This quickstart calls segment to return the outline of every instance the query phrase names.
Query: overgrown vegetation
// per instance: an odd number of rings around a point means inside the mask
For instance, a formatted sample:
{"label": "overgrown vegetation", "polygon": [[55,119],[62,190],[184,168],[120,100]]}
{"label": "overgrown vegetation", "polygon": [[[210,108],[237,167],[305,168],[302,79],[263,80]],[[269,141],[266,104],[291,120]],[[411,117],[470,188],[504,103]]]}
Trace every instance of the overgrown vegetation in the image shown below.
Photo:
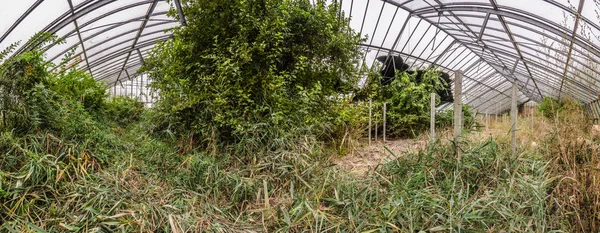
{"label": "overgrown vegetation", "polygon": [[[438,91],[446,89],[447,84],[444,80],[440,78],[440,71],[432,68],[422,72],[400,72],[396,73],[396,77],[392,79],[387,78],[388,85],[383,85],[382,77],[377,73],[373,72],[368,75],[365,86],[357,92],[357,99],[370,99],[374,101],[374,108],[377,113],[381,112],[384,101],[387,106],[387,117],[388,135],[392,137],[416,137],[429,129],[430,116],[430,93],[436,93],[436,107],[441,104],[440,97]],[[453,109],[436,112],[436,126],[442,129],[446,128],[452,125],[453,119]],[[476,124],[475,118],[468,105],[463,104],[463,113],[464,127],[469,129]],[[383,119],[376,113],[375,124],[381,126],[383,123]],[[377,65],[374,70],[381,69]],[[420,80],[416,79],[418,75]]]}
{"label": "overgrown vegetation", "polygon": [[[162,57],[174,65],[159,69],[161,54],[157,51],[149,69],[157,80],[156,87],[165,93],[158,108],[146,109],[136,100],[124,97],[108,98],[102,84],[95,82],[86,72],[59,67],[55,73],[38,49],[8,58],[9,50],[1,53],[0,78],[0,232],[401,232],[599,232],[600,212],[598,137],[590,134],[590,125],[578,104],[568,100],[560,102],[558,117],[533,119],[541,133],[522,134],[523,144],[516,155],[512,154],[507,140],[500,136],[477,138],[477,131],[465,136],[462,160],[457,159],[453,142],[442,139],[414,153],[398,154],[389,153],[389,160],[363,175],[356,175],[332,163],[331,158],[359,148],[357,141],[348,142],[364,133],[368,109],[347,96],[356,89],[352,65],[355,51],[337,52],[333,55],[346,54],[345,64],[331,65],[343,60],[332,61],[311,49],[339,47],[316,43],[292,53],[290,59],[303,58],[285,68],[262,58],[263,54],[281,54],[247,41],[248,33],[287,32],[285,28],[297,21],[296,30],[306,23],[326,23],[313,29],[346,37],[337,26],[336,6],[312,5],[305,1],[264,1],[251,2],[199,1],[188,6],[190,27],[196,26],[193,16],[215,20],[228,15],[256,21],[232,23],[229,29],[252,28],[233,38],[243,42],[237,47],[203,34],[205,40],[226,44],[195,48],[177,39],[161,45],[167,55],[175,51],[178,58]],[[390,123],[411,125],[411,132],[396,128],[397,135],[412,134],[426,128],[430,93],[435,85],[427,82],[416,84],[409,75],[400,72],[389,88],[368,92],[369,98],[385,96],[390,106]],[[441,126],[452,120],[450,113],[440,113],[438,119]],[[476,124],[465,105],[466,126]],[[226,14],[206,16],[204,10],[230,11]],[[34,39],[54,44],[52,36],[41,35]],[[242,54],[220,51],[225,48],[243,48]],[[289,47],[272,44],[278,52]],[[290,21],[270,22],[276,16]],[[519,121],[521,131],[529,121]],[[209,90],[210,83],[223,89]],[[199,53],[216,55],[197,58]],[[352,45],[345,38],[342,47]],[[541,144],[528,146],[533,139]],[[192,53],[185,50],[206,49]],[[497,131],[508,132],[508,126]],[[360,39],[351,33],[352,40]]]}
{"label": "overgrown vegetation", "polygon": [[191,26],[174,29],[173,39],[159,44],[153,51],[151,58],[146,59],[145,66],[162,100],[156,105],[162,116],[156,118],[158,131],[169,132],[191,144],[226,151],[233,150],[237,154],[255,155],[255,151],[272,150],[286,145],[279,143],[292,139],[309,135],[323,139],[329,138],[339,127],[335,124],[341,116],[336,106],[345,101],[343,95],[354,89],[358,80],[357,67],[361,54],[357,46],[361,40],[357,34],[349,28],[347,19],[339,21],[337,4],[328,6],[323,0],[314,5],[308,1],[295,0],[225,1],[199,0],[190,2],[185,12]]}

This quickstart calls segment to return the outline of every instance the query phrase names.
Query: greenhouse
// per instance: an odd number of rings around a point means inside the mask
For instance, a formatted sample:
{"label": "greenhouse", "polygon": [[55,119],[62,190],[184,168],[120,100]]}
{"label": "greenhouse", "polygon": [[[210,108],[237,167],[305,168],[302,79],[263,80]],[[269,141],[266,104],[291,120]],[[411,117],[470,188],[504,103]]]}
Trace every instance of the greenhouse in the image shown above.
{"label": "greenhouse", "polygon": [[600,232],[600,3],[596,0],[115,0],[24,0],[6,2],[0,16],[0,232]]}

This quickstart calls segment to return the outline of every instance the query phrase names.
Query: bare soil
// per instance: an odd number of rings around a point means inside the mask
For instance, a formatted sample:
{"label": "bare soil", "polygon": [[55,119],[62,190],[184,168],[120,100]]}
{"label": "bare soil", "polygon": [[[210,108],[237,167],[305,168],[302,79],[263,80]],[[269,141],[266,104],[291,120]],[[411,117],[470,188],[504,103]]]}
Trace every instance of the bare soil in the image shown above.
{"label": "bare soil", "polygon": [[361,141],[362,147],[353,153],[351,153],[343,157],[334,159],[333,163],[361,176],[371,169],[390,160],[404,155],[408,153],[414,152],[425,147],[427,142],[422,139],[394,139],[392,140],[386,140],[385,144],[382,140],[371,141],[371,145],[368,145],[368,140]]}

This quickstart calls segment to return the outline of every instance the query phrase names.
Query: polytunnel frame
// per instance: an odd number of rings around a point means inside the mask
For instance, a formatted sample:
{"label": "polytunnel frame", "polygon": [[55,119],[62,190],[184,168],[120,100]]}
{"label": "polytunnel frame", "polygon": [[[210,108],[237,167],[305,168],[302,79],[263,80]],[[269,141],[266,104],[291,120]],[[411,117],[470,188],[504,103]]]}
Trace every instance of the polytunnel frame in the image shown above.
{"label": "polytunnel frame", "polygon": [[[592,69],[583,61],[573,58],[572,54],[574,43],[584,49],[598,48],[598,46],[581,39],[577,32],[579,21],[583,20],[597,29],[598,25],[592,23],[586,18],[581,16],[581,11],[584,4],[585,0],[580,1],[576,12],[554,1],[546,0],[551,4],[575,15],[575,25],[571,32],[565,33],[566,28],[528,12],[506,6],[498,7],[495,0],[490,0],[489,4],[480,3],[460,2],[452,2],[443,4],[437,0],[434,1],[440,6],[431,5],[418,9],[410,9],[404,5],[415,1],[409,0],[401,3],[395,1],[383,0],[382,10],[387,2],[388,3],[404,10],[410,14],[408,18],[415,16],[422,20],[424,20],[444,32],[473,53],[481,58],[477,63],[482,61],[493,67],[502,76],[509,82],[517,82],[521,93],[527,93],[529,82],[533,82],[538,95],[529,93],[527,98],[538,100],[543,96],[552,96],[552,91],[558,92],[559,98],[563,93],[563,87],[565,80],[576,88],[572,94],[582,102],[591,98],[598,93],[594,89],[577,82],[566,77],[567,74],[575,76],[585,75],[597,82],[599,80],[588,73],[582,71],[577,66],[571,65],[571,59],[579,64],[598,75],[598,71]],[[539,57],[539,54],[544,54],[548,57],[553,57],[544,52],[529,46],[524,47],[537,53],[536,55],[521,51],[520,46],[523,45],[515,40],[515,36],[525,38],[527,37],[512,32],[507,25],[516,25],[519,27],[527,27],[526,23],[536,25],[547,30],[555,35],[565,39],[569,50],[566,55],[567,61],[561,71],[554,70],[529,59],[525,59],[523,54],[533,57]],[[511,43],[517,54],[512,54],[508,51],[495,46],[490,46],[488,40],[482,40],[482,36],[492,36],[484,33],[491,15],[495,15],[499,20]],[[487,13],[478,35],[464,22],[454,12],[456,11],[467,11],[482,12]],[[551,83],[542,83],[546,88],[543,95],[533,74],[539,74],[540,70],[547,73],[551,73],[555,76],[560,78],[560,85],[554,85]],[[510,70],[506,64],[498,64],[489,60],[489,54],[484,53],[485,50],[492,53],[491,57],[495,57],[498,61],[502,62],[504,60],[496,54],[511,58],[516,61]],[[431,20],[436,15],[446,17],[451,22],[459,28],[453,29],[447,27],[443,27],[439,22],[437,24]],[[491,88],[500,93],[490,98],[495,99],[498,95],[503,95],[507,96],[506,92],[511,90],[509,86],[504,90],[498,90],[497,87],[503,85],[502,81],[495,86]],[[467,38],[471,39],[473,43],[468,43],[463,39],[459,39],[457,33],[450,32],[453,30],[467,35]],[[543,35],[547,38],[557,41],[553,36],[537,30],[536,35]],[[528,78],[524,85],[515,75],[520,75]],[[488,93],[484,92],[475,98],[468,101],[467,103],[477,100]],[[503,17],[513,18],[518,20],[516,22],[512,21],[506,22]],[[587,56],[583,59],[588,59],[598,62],[593,56]],[[549,82],[555,81],[550,77],[542,81]],[[466,4],[479,5],[479,7],[469,6],[461,6]],[[533,18],[528,18],[517,14],[518,13],[524,14]],[[397,53],[408,57],[413,54]],[[440,12],[449,12],[451,15],[444,15]],[[537,46],[544,47],[544,44],[538,42]],[[449,17],[453,17],[458,23],[453,22]],[[463,93],[470,91],[473,88],[467,88]],[[523,64],[524,70],[519,66],[519,62]],[[495,75],[489,74],[484,80]],[[402,34],[404,30],[400,30],[398,37]],[[424,16],[430,12],[433,16]],[[564,34],[569,34],[568,38],[564,38]],[[531,66],[537,68],[532,71]],[[482,52],[476,51],[483,48]],[[481,103],[476,108],[486,103]],[[393,18],[390,22],[390,24],[394,22]],[[490,26],[489,29],[497,29]],[[421,39],[415,47],[418,47]],[[480,6],[489,7],[484,9]],[[507,100],[504,97],[501,101]],[[441,56],[448,51],[444,51]],[[511,72],[506,73],[507,69]],[[461,25],[467,29],[461,28]],[[395,48],[396,44],[391,47]],[[378,24],[374,27],[378,28]]]}
{"label": "polytunnel frame", "polygon": [[[598,63],[600,46],[584,39],[577,31],[581,22],[600,31],[600,26],[581,14],[586,0],[580,0],[577,8],[564,5],[554,0],[542,1],[569,13],[574,19],[573,29],[530,12],[504,5],[498,5],[496,0],[491,0],[487,3],[464,0],[443,3],[439,0],[372,0],[382,2],[373,32],[373,36],[380,29],[379,25],[385,7],[389,5],[395,7],[394,14],[390,22],[381,45],[374,45],[372,36],[369,43],[359,45],[367,50],[363,58],[365,60],[370,49],[377,49],[377,56],[383,50],[389,56],[393,53],[413,60],[409,68],[418,65],[419,69],[426,65],[438,66],[451,73],[455,70],[462,70],[465,74],[465,87],[462,92],[467,104],[473,104],[474,108],[487,110],[492,107],[498,112],[498,102],[505,102],[510,96],[510,83],[515,83],[525,98],[518,101],[540,100],[544,96],[563,95],[565,83],[571,85],[568,94],[583,102],[591,102],[599,92],[592,86],[570,79],[567,75],[589,82],[599,82],[599,71],[589,66],[586,62],[591,61]],[[180,0],[173,0],[178,20],[159,20],[155,24],[153,17],[165,15],[168,11],[154,12],[156,5],[163,0],[149,0],[133,1],[129,4],[108,11],[80,25],[77,20],[90,13],[116,2],[116,0],[85,0],[74,6],[71,0],[66,0],[71,8],[41,30],[55,34],[72,23],[76,28],[60,36],[64,39],[76,35],[79,40],[52,57],[53,62],[63,54],[80,46],[82,50],[74,55],[85,58],[77,61],[73,65],[88,71],[96,80],[106,81],[109,86],[122,81],[122,76],[129,80],[139,74],[131,69],[141,66],[144,62],[143,52],[158,42],[170,39],[172,35],[155,36],[159,31],[148,32],[146,29],[156,26],[160,27],[179,22],[180,26],[187,24]],[[136,6],[149,5],[146,14],[95,28],[108,27],[83,38],[81,29],[108,16],[121,13]],[[402,49],[397,50],[399,39],[405,32],[406,25],[413,17],[419,20],[416,29],[422,21],[428,23],[426,31],[411,51],[403,52],[415,32],[412,32]],[[391,48],[384,45],[400,9],[409,13]],[[527,30],[566,47],[569,51],[562,51],[510,30],[514,26],[522,30]],[[36,0],[0,37],[1,44],[44,0]],[[111,54],[102,54],[102,51],[92,54],[87,52],[98,46],[117,40],[122,40],[105,49],[114,49],[133,41],[132,45]],[[110,30],[141,21],[140,28],[112,35]],[[552,56],[551,52],[567,57],[563,68],[548,67],[543,63],[560,63],[560,59]],[[421,43],[427,43],[426,48],[433,44],[432,52],[424,59],[425,48],[417,55],[412,55]],[[359,33],[362,34],[371,0],[367,0],[364,12],[358,11],[362,16]],[[111,35],[104,40],[87,48],[85,41],[107,34]],[[483,23],[479,25],[462,20],[468,18],[483,19]],[[435,30],[435,36],[428,40],[422,41],[431,28]],[[16,55],[24,52],[33,45],[25,44],[17,50]],[[452,67],[444,67],[443,63],[452,56],[453,60],[448,65],[456,64]],[[449,37],[453,41],[445,48],[439,48]],[[346,5],[350,1],[350,15],[351,19],[355,2],[346,0]],[[333,0],[341,5],[339,14],[342,15],[344,0]],[[409,7],[409,3],[426,3],[421,7]],[[439,32],[446,34],[435,47]],[[488,26],[489,22],[499,23],[502,28]],[[133,39],[122,38],[137,31]],[[141,42],[140,37],[153,36]],[[88,58],[102,55],[91,62]],[[433,56],[439,49],[443,49],[440,54]],[[478,69],[477,73],[470,72],[474,67]],[[55,45],[49,45],[43,49],[48,50]],[[587,50],[593,54],[586,54],[583,50]],[[501,37],[504,32],[508,39]],[[539,58],[539,63],[531,58]],[[485,72],[479,73],[481,66]],[[440,22],[441,17],[445,18],[444,22]],[[442,109],[450,106],[443,104]],[[510,42],[511,46],[501,42]],[[480,26],[479,33],[475,28]],[[132,58],[132,53],[138,54]],[[577,52],[579,56],[572,53]]]}
{"label": "polytunnel frame", "polygon": [[[66,53],[81,46],[81,51],[73,55],[76,57],[83,55],[84,59],[74,62],[72,66],[78,66],[89,72],[92,77],[99,81],[108,79],[115,74],[115,67],[121,67],[118,71],[117,79],[107,84],[110,86],[120,81],[123,72],[127,72],[128,79],[131,78],[126,69],[143,64],[143,56],[140,49],[152,46],[160,41],[164,41],[172,37],[172,35],[166,35],[153,37],[141,42],[137,41],[142,37],[163,32],[168,29],[164,29],[147,33],[143,33],[144,29],[178,22],[182,25],[187,25],[187,23],[179,0],[174,0],[173,2],[178,13],[179,21],[175,20],[159,20],[159,23],[149,24],[151,17],[166,15],[168,11],[164,11],[153,13],[158,2],[167,2],[164,0],[149,0],[133,2],[124,6],[109,10],[98,16],[85,22],[80,26],[77,20],[84,16],[101,8],[116,2],[116,0],[104,0],[100,1],[90,0],[85,0],[74,7],[71,0],[66,0],[69,5],[69,10],[61,15],[41,30],[48,33],[55,34],[72,23],[76,28],[58,37],[62,40],[75,35],[78,37],[78,42],[71,44],[67,49],[63,50],[52,57],[50,61],[54,61]],[[147,13],[142,16],[134,17],[123,21],[100,26],[89,30],[105,27],[107,27],[86,37],[82,38],[81,28],[85,27],[112,15],[120,13],[132,8],[144,5],[149,5]],[[88,50],[117,39],[127,35],[136,31],[138,32],[133,39],[127,39],[105,48],[105,50],[109,50],[133,41],[133,43],[129,49],[112,54],[106,54],[100,57],[96,60],[90,62],[88,58],[102,53],[102,50],[93,54],[88,54]],[[106,34],[105,33],[127,24],[139,22],[143,20],[138,30],[130,30],[120,33],[112,35],[99,43],[95,44],[91,48],[86,48],[84,42]],[[0,38],[0,44],[38,7],[45,1],[43,0],[37,0],[18,18]],[[39,42],[33,42],[34,44],[27,43],[20,47],[13,55],[21,54],[32,47],[39,46]],[[131,54],[136,49],[140,59],[128,64]],[[126,53],[128,55],[122,65],[115,65],[124,59],[113,60]],[[44,47],[43,50],[47,51],[57,44],[51,44]],[[100,66],[107,69],[92,70],[98,66]],[[84,67],[79,66],[81,62],[85,62]],[[106,64],[108,61],[113,63]]]}
{"label": "polytunnel frame", "polygon": [[[452,34],[448,33],[447,33],[443,40],[445,40],[447,37],[449,35],[455,39],[441,54],[439,54],[435,61],[431,64],[440,66],[439,65],[441,64],[436,64],[439,59],[444,56],[447,51],[454,45],[454,43],[458,41],[460,44],[460,40],[456,39]],[[397,43],[400,36],[404,33],[404,29],[406,25],[413,13],[405,8],[404,9],[409,12],[409,16],[408,14],[407,20],[404,21],[405,23],[400,31],[399,30],[398,36],[392,47],[393,48],[397,47]],[[422,38],[417,43],[411,52],[411,54],[401,53],[403,52],[396,51],[392,49],[388,50],[391,52],[387,55],[389,56],[392,52],[400,54],[410,58],[414,58],[412,54],[420,42],[421,42]],[[425,33],[423,34],[426,34],[429,30],[433,24],[434,23],[425,18],[419,16],[419,20],[416,27],[421,23],[421,20],[425,19],[426,21],[430,23]],[[509,97],[508,94],[504,93],[506,91],[501,91],[491,87],[488,85],[483,85],[483,86],[500,93],[497,95],[504,95],[508,97]],[[484,59],[478,59],[478,61],[471,64],[472,65],[465,70],[466,72],[478,63]],[[385,48],[383,48],[371,45],[362,45],[367,47],[374,48],[372,47],[378,48],[378,50],[377,54],[379,54],[380,50]],[[455,59],[461,56],[468,48],[467,46],[464,46],[464,48],[459,55],[455,57]],[[468,80],[469,79],[479,84],[483,84],[484,83],[478,81],[478,80],[466,76]],[[399,8],[406,3],[410,2],[411,1],[406,1],[406,2],[398,5],[394,4],[391,5],[395,5]],[[412,37],[415,31],[411,32],[411,33],[407,42],[408,43]],[[378,21],[375,27],[374,31],[376,31],[378,27],[379,22],[379,18]],[[435,41],[435,36],[428,42],[428,46],[434,39]],[[382,12],[386,2],[387,4],[388,2],[389,1],[384,1],[384,5],[382,5]],[[386,31],[386,38],[389,32],[390,25],[387,32]],[[405,43],[400,51],[402,51],[406,45]],[[472,60],[477,56],[472,56],[470,60]],[[464,65],[458,69],[462,69],[466,64],[462,64]],[[393,18],[390,22],[391,25],[393,22]],[[383,40],[382,44],[386,42],[384,37],[384,42]],[[446,58],[446,59],[451,56],[449,54]],[[364,19],[366,18],[363,18],[363,23],[360,25],[364,24]],[[395,17],[396,12],[393,16]],[[362,33],[362,30],[359,32]],[[423,50],[421,54],[424,52]],[[422,67],[423,63],[421,63]],[[444,31],[443,29],[440,30]],[[451,52],[454,53],[455,51]],[[436,35],[437,37],[437,32]],[[468,63],[471,61],[467,62]]]}
{"label": "polytunnel frame", "polygon": [[[515,14],[497,10],[497,6],[494,6],[495,10],[486,9],[477,7],[457,7],[450,9],[447,5],[454,5],[458,3],[447,3],[435,12],[442,11],[467,11],[480,12],[487,13],[486,19],[482,28],[482,31],[486,29],[487,20],[492,12],[499,17],[501,16],[514,17],[531,24],[536,23],[536,22],[530,20],[522,17]],[[562,77],[561,83],[559,88],[553,87],[550,88],[559,89],[559,99],[562,92],[562,87],[569,67],[568,64],[571,58],[571,53],[573,49],[574,39],[569,39],[569,51],[566,56],[567,60]],[[515,47],[520,59],[524,56],[520,53],[524,53],[519,50],[520,45],[516,45],[513,33],[509,30],[505,21],[500,18],[500,22],[503,26],[505,30],[509,33],[509,38],[511,38],[511,41]],[[524,14],[526,14],[531,17],[538,17],[535,15],[515,8],[505,7],[510,10]],[[426,9],[420,12],[420,10],[416,10],[417,14],[422,14],[433,13],[433,9]],[[578,18],[575,22],[574,32],[572,34],[571,38],[575,38],[576,34],[577,26],[579,22],[579,15]],[[546,30],[553,31],[558,30],[542,24],[540,26]],[[581,0],[579,6],[578,11],[578,15],[580,14],[585,0]],[[495,49],[496,52],[502,52],[509,56],[511,54],[500,49]],[[549,39],[551,36],[543,32],[535,32],[540,35],[548,36]],[[529,27],[523,25],[519,25],[520,27],[524,27],[530,30],[536,30]],[[556,24],[556,23],[549,21],[541,20],[549,23]],[[544,53],[536,49],[532,49],[540,53]],[[527,66],[527,62],[525,65],[529,72],[531,72]],[[580,85],[580,87],[585,88],[578,83],[575,83],[576,85]],[[486,44],[487,48],[493,48]],[[466,28],[468,25],[463,23]],[[563,34],[557,33],[558,36]],[[475,16],[469,16],[467,17],[477,17]],[[583,64],[579,60],[578,63]],[[539,68],[543,68],[543,66],[539,66]],[[589,91],[593,91],[592,89],[588,89]],[[572,68],[578,69],[574,67]]]}

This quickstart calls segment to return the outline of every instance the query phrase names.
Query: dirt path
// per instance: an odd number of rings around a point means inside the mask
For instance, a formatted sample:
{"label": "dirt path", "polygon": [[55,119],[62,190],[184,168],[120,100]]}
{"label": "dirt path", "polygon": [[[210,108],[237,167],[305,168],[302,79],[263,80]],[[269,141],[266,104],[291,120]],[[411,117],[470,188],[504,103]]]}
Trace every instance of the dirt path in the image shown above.
{"label": "dirt path", "polygon": [[[361,175],[367,172],[371,168],[375,167],[379,164],[390,160],[397,156],[402,156],[409,152],[413,152],[425,147],[426,143],[425,141],[417,139],[400,139],[396,140],[389,140],[384,143],[380,140],[372,143],[369,146],[367,139],[362,143],[364,146],[353,153],[340,158],[335,159],[333,162],[337,165],[345,168],[354,173]],[[393,153],[391,153],[385,149],[386,147]]]}

